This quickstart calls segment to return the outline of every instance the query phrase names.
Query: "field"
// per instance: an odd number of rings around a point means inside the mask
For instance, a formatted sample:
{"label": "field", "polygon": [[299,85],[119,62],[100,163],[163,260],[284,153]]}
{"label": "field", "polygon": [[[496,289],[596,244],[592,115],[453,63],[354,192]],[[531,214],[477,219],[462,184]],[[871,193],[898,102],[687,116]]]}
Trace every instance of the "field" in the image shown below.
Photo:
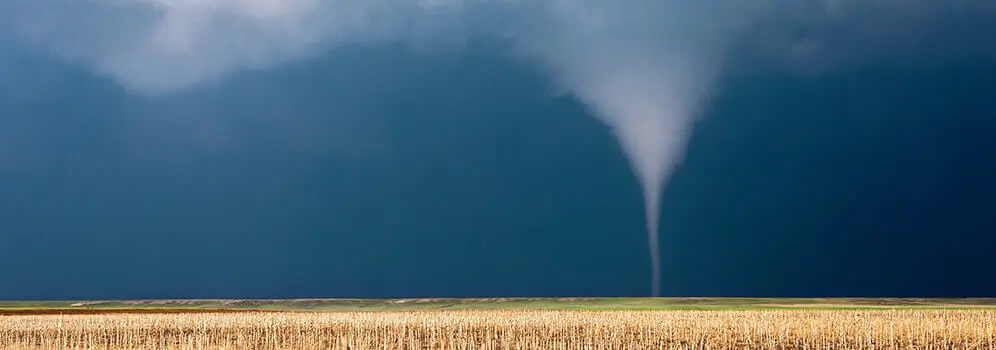
{"label": "field", "polygon": [[395,300],[249,300],[58,302],[20,302],[0,303],[0,349],[66,348],[121,349],[237,349],[258,348],[281,349],[733,349],[861,348],[874,349],[996,349],[996,311],[992,300],[978,299],[666,299],[417,299]]}

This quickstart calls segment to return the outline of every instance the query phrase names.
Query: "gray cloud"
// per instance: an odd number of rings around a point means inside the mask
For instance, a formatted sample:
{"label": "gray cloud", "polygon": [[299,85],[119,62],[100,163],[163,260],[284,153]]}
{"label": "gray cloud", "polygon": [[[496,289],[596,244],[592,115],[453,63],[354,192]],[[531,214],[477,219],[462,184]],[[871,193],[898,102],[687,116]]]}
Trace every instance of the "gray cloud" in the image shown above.
{"label": "gray cloud", "polygon": [[[259,69],[320,54],[341,45],[401,41],[421,44],[437,42],[459,43],[467,34],[509,36],[534,56],[589,54],[582,51],[628,50],[623,45],[657,45],[676,53],[683,47],[720,47],[717,41],[738,41],[739,45],[757,46],[756,54],[775,60],[820,66],[878,55],[929,53],[931,44],[943,44],[947,50],[970,50],[992,53],[994,45],[983,34],[971,39],[969,25],[991,33],[992,27],[979,19],[991,19],[995,7],[991,1],[889,0],[815,0],[807,1],[763,0],[748,2],[728,0],[685,1],[673,0],[654,1],[634,0],[604,1],[566,0],[526,1],[506,0],[170,0],[12,0],[0,5],[3,35],[86,66],[99,74],[109,76],[132,91],[148,93],[168,92],[221,78],[240,69]],[[537,53],[537,48],[559,48],[557,53]]]}
{"label": "gray cloud", "polygon": [[99,74],[110,76],[129,89],[141,93],[169,92],[216,79],[237,70],[267,68],[279,63],[300,59],[344,44],[396,40],[406,37],[417,39],[433,22],[415,23],[415,11],[428,20],[441,17],[439,4],[384,0],[363,1],[273,0],[103,0],[78,1],[58,0],[16,1],[7,5],[6,18],[9,34],[23,42],[51,52],[65,59],[85,65]]}

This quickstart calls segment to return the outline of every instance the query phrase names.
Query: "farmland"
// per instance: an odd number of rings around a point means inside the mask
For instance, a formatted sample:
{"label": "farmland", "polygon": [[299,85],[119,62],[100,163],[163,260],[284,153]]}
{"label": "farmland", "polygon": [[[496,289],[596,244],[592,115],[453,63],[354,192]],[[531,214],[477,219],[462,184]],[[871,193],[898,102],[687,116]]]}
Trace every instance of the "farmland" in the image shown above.
{"label": "farmland", "polygon": [[642,348],[665,349],[707,348],[766,349],[773,348],[996,349],[996,308],[991,308],[991,300],[837,299],[696,299],[464,299],[223,301],[45,302],[0,304],[0,349],[73,348],[243,349],[248,348],[313,349],[342,348],[347,349],[619,349]]}

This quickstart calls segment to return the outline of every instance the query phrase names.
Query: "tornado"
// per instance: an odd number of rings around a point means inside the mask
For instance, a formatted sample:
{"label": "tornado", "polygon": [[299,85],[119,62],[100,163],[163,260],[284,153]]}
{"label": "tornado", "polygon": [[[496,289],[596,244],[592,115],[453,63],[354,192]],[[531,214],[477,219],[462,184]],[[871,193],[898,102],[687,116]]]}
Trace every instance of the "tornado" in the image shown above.
{"label": "tornado", "polygon": [[[582,7],[564,5],[553,9],[560,14],[546,18],[564,17],[564,21],[543,24],[542,29],[523,36],[521,54],[538,59],[551,73],[562,88],[587,107],[588,112],[606,125],[618,141],[642,190],[651,276],[651,296],[660,296],[661,282],[661,260],[659,232],[661,196],[667,181],[681,161],[696,117],[700,115],[703,103],[709,96],[722,64],[728,24],[718,14],[715,22],[703,21],[708,15],[701,13],[718,9],[705,5],[679,7],[677,3],[664,1],[665,8],[656,8],[648,15],[638,6],[601,8],[590,3]],[[669,4],[675,11],[666,11]]]}
{"label": "tornado", "polygon": [[[701,99],[701,93],[693,93],[703,82],[691,74],[680,74],[681,70],[690,73],[698,68],[691,64],[657,68],[628,61],[609,71],[590,85],[579,86],[575,91],[578,97],[588,105],[592,113],[609,127],[617,139],[642,190],[651,270],[651,296],[660,296],[661,264],[659,236],[660,200],[666,181],[682,159],[694,119],[697,104]],[[669,69],[675,69],[674,74],[666,74]]]}

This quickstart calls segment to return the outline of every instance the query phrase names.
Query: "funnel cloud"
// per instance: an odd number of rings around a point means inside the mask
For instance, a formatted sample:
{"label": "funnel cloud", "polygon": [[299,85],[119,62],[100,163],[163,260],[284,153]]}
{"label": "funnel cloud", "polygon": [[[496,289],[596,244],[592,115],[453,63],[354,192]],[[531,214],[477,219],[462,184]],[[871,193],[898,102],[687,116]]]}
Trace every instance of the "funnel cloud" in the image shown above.
{"label": "funnel cloud", "polygon": [[[521,34],[520,53],[528,57],[537,57],[563,87],[588,107],[591,113],[611,129],[626,154],[642,188],[651,265],[652,296],[660,296],[660,259],[658,232],[660,195],[666,180],[682,157],[693,120],[709,92],[722,63],[727,42],[741,15],[729,16],[748,9],[732,4],[706,1],[679,7],[677,3],[642,6],[589,5],[585,7],[553,6],[554,24],[545,31],[549,36]],[[712,17],[718,22],[702,22],[702,18]],[[663,5],[660,11],[645,11]],[[663,11],[668,7],[684,11]],[[591,18],[588,22],[576,18]]]}
{"label": "funnel cloud", "polygon": [[[989,1],[889,0],[733,1],[626,0],[612,1],[572,0],[519,1],[515,0],[208,0],[13,0],[0,3],[0,44],[8,42],[82,66],[113,81],[132,93],[153,96],[167,94],[216,81],[241,71],[267,68],[302,60],[348,45],[406,43],[417,49],[442,44],[448,50],[473,37],[492,37],[509,41],[509,57],[533,62],[561,89],[579,101],[616,136],[643,191],[651,268],[651,294],[660,296],[661,272],[658,234],[661,196],[668,178],[681,161],[696,118],[702,115],[721,75],[739,56],[761,59],[791,70],[819,71],[872,58],[901,60],[912,55],[929,56],[941,50],[948,54],[996,56],[996,45],[990,42],[995,25],[972,28],[971,35],[952,38],[939,28],[957,28],[963,18],[996,18],[996,5]],[[0,95],[18,90],[2,82]]]}

